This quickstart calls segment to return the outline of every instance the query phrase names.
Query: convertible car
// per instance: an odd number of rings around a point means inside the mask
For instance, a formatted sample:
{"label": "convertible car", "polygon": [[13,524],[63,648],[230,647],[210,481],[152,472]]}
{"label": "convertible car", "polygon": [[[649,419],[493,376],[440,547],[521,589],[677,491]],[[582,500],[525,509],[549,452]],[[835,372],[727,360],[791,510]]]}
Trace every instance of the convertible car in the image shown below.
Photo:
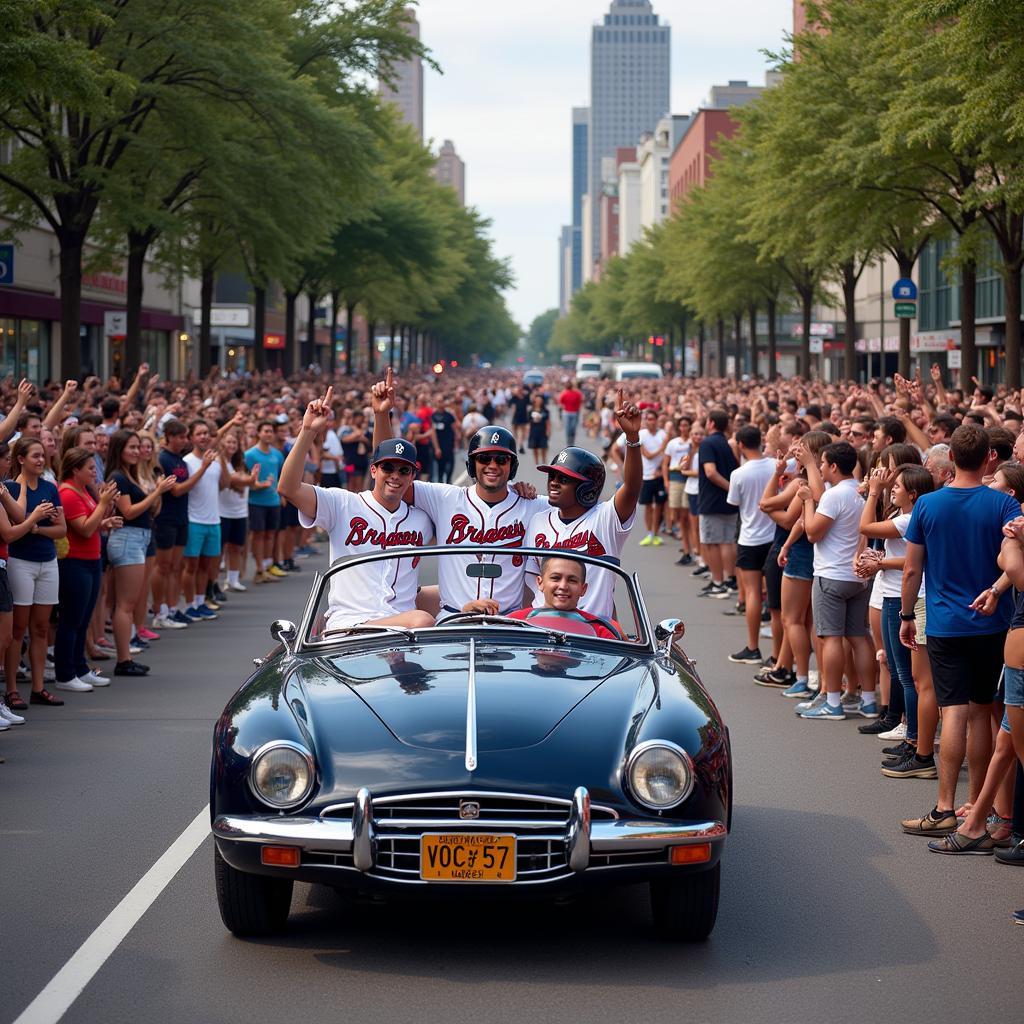
{"label": "convertible car", "polygon": [[[525,618],[459,613],[426,630],[365,625],[331,629],[328,613],[330,589],[353,587],[353,567],[398,556],[419,559],[422,580],[436,558],[475,556],[464,570],[484,587],[503,570],[493,547],[400,549],[342,559],[316,578],[298,626],[279,619],[270,629],[278,644],[231,699],[216,725],[210,776],[217,898],[225,926],[237,936],[267,935],[285,927],[295,881],[375,894],[453,897],[468,891],[475,895],[592,893],[613,885],[649,882],[654,926],[667,939],[702,940],[712,933],[719,903],[721,857],[731,822],[732,776],[728,730],[680,643],[684,631],[678,619],[650,623],[637,577],[601,559],[572,552],[591,575],[598,569],[615,575],[616,639],[601,638],[590,624],[554,611]],[[554,552],[518,548],[514,558],[543,558]]]}

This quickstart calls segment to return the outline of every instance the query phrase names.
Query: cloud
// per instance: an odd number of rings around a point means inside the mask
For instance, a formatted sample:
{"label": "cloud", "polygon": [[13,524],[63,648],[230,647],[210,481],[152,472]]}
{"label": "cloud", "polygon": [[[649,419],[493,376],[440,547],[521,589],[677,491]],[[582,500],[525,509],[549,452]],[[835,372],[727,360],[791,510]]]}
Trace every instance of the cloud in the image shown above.
{"label": "cloud", "polygon": [[[518,285],[507,297],[514,316],[524,328],[536,314],[558,303],[557,239],[562,225],[570,221],[571,107],[588,105],[591,26],[608,10],[609,0],[516,0],[515,4],[488,0],[420,0],[418,14],[423,40],[442,66],[443,74],[425,73],[425,132],[438,143],[450,138],[467,165],[467,200],[493,221],[492,233],[498,255],[510,257]],[[791,26],[792,0],[654,0],[654,11],[672,27],[672,111],[685,114],[702,102],[711,85],[737,78],[763,84],[766,61],[761,49],[778,49]]]}

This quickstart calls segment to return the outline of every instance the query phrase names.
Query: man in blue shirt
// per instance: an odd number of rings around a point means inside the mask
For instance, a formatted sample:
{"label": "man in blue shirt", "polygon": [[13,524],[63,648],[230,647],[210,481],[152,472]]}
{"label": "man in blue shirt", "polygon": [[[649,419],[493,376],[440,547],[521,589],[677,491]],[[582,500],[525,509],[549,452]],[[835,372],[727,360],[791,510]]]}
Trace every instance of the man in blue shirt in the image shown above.
{"label": "man in blue shirt", "polygon": [[274,577],[269,574],[273,561],[275,536],[281,522],[281,500],[277,492],[277,484],[284,457],[274,445],[275,437],[275,425],[267,419],[258,424],[256,445],[245,452],[245,462],[247,469],[252,470],[255,465],[259,465],[259,480],[269,482],[269,487],[262,489],[251,489],[249,493],[249,527],[252,540],[252,551],[256,566],[253,579],[254,583],[263,583]]}
{"label": "man in blue shirt", "polygon": [[987,613],[971,609],[979,594],[992,589],[1002,574],[997,562],[1002,545],[1016,543],[1003,535],[1002,527],[1020,515],[1020,504],[1012,495],[990,489],[981,483],[991,448],[984,428],[967,423],[954,430],[949,451],[956,470],[954,480],[946,487],[917,499],[906,534],[907,548],[902,588],[900,640],[911,649],[918,645],[914,612],[923,573],[927,572],[926,603],[927,651],[932,670],[937,704],[942,710],[943,731],[940,756],[938,802],[926,816],[902,821],[905,833],[944,836],[956,831],[956,783],[966,750],[969,769],[969,801],[977,800],[993,748],[989,716],[1003,662],[1003,644],[1014,606],[1008,592],[986,605]]}
{"label": "man in blue shirt", "polygon": [[735,577],[738,524],[738,508],[727,501],[731,474],[739,465],[727,438],[730,414],[720,409],[708,413],[705,439],[701,442],[698,452],[698,506],[700,539],[710,571],[710,581],[702,590],[701,595],[723,599],[739,592]]}

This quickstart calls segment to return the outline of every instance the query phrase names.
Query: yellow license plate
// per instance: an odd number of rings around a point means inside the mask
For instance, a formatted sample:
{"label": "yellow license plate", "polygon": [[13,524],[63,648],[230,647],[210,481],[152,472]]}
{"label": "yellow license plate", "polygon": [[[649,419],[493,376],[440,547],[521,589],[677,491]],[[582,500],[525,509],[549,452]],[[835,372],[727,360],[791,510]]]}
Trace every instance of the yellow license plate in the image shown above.
{"label": "yellow license plate", "polygon": [[432,881],[467,882],[501,882],[514,881],[516,877],[516,837],[512,835],[467,834],[428,834],[421,837],[421,879]]}

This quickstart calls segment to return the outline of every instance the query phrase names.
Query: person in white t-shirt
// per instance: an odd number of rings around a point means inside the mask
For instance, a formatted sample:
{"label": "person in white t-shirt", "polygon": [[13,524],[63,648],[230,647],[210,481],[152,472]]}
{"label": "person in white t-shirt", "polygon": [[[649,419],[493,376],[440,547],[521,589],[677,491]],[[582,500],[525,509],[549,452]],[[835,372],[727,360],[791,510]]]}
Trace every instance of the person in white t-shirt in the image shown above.
{"label": "person in white t-shirt", "polygon": [[[639,433],[640,413],[635,404],[625,402],[621,391],[616,392],[615,416],[626,440],[622,484],[611,499],[599,501],[605,481],[604,462],[597,456],[578,447],[563,448],[549,464],[538,468],[548,474],[548,498],[552,507],[549,511],[533,516],[527,534],[527,546],[545,549],[566,549],[603,558],[616,564],[634,521],[642,480]],[[579,605],[580,609],[605,619],[614,618],[614,574],[591,567],[588,571],[588,588]],[[529,570],[539,575],[540,565],[534,560]],[[533,606],[544,606],[543,595],[538,594]]]}
{"label": "person in white t-shirt", "polygon": [[328,417],[328,427],[321,445],[321,455],[319,467],[320,473],[320,485],[325,488],[342,487],[341,468],[344,462],[344,452],[337,432],[335,428],[335,417],[332,409]]}
{"label": "person in white t-shirt", "polygon": [[840,698],[846,660],[843,638],[851,643],[856,678],[848,680],[853,693],[860,684],[861,700],[854,712],[872,720],[878,717],[874,677],[874,651],[868,628],[869,585],[855,573],[854,563],[860,544],[860,522],[863,505],[853,474],[857,465],[857,452],[847,441],[827,445],[821,452],[820,480],[829,487],[816,503],[812,493],[821,493],[821,487],[811,477],[820,474],[813,458],[801,445],[794,452],[808,470],[808,483],[801,486],[798,492],[806,538],[815,545],[812,608],[816,633],[822,641],[822,667],[825,702],[802,709],[802,717],[817,720],[842,720],[846,715]]}
{"label": "person in white t-shirt", "polygon": [[666,444],[662,465],[663,482],[667,493],[666,518],[670,531],[679,538],[681,555],[675,564],[686,566],[692,563],[696,548],[691,555],[690,538],[690,512],[685,490],[687,479],[686,472],[692,461],[694,447],[690,438],[692,423],[690,416],[681,416],[675,422],[675,436]]}
{"label": "person in white t-shirt", "polygon": [[728,503],[739,508],[740,529],[738,539],[736,566],[739,573],[740,592],[745,605],[745,616],[748,636],[746,647],[728,658],[731,662],[761,664],[762,658],[758,641],[761,620],[763,571],[775,534],[775,522],[760,509],[760,502],[768,481],[775,475],[774,461],[763,456],[761,431],[756,426],[746,425],[737,430],[735,437],[743,460],[740,466],[729,476]]}
{"label": "person in white t-shirt", "polygon": [[187,606],[183,615],[192,622],[217,618],[216,612],[205,604],[207,584],[217,578],[222,547],[219,492],[228,485],[228,478],[222,472],[210,426],[205,420],[195,420],[190,424],[189,433],[192,450],[183,460],[191,476],[198,474],[205,464],[206,468],[198,482],[188,491],[188,536],[184,551],[182,586]]}
{"label": "person in white t-shirt", "polygon": [[[308,403],[299,433],[283,465],[277,491],[297,507],[301,527],[320,527],[328,533],[331,563],[340,557],[392,548],[424,547],[434,530],[427,514],[406,504],[403,497],[416,471],[415,445],[401,437],[385,440],[375,449],[370,468],[373,489],[357,493],[335,488],[328,489],[303,482],[304,464],[314,441],[327,427],[326,409],[330,409],[334,390],[329,386],[325,397]],[[418,558],[404,557],[379,560],[338,573],[331,579],[325,628],[339,630],[352,625],[369,624],[425,628],[435,625],[433,616],[415,607],[418,584]]]}

